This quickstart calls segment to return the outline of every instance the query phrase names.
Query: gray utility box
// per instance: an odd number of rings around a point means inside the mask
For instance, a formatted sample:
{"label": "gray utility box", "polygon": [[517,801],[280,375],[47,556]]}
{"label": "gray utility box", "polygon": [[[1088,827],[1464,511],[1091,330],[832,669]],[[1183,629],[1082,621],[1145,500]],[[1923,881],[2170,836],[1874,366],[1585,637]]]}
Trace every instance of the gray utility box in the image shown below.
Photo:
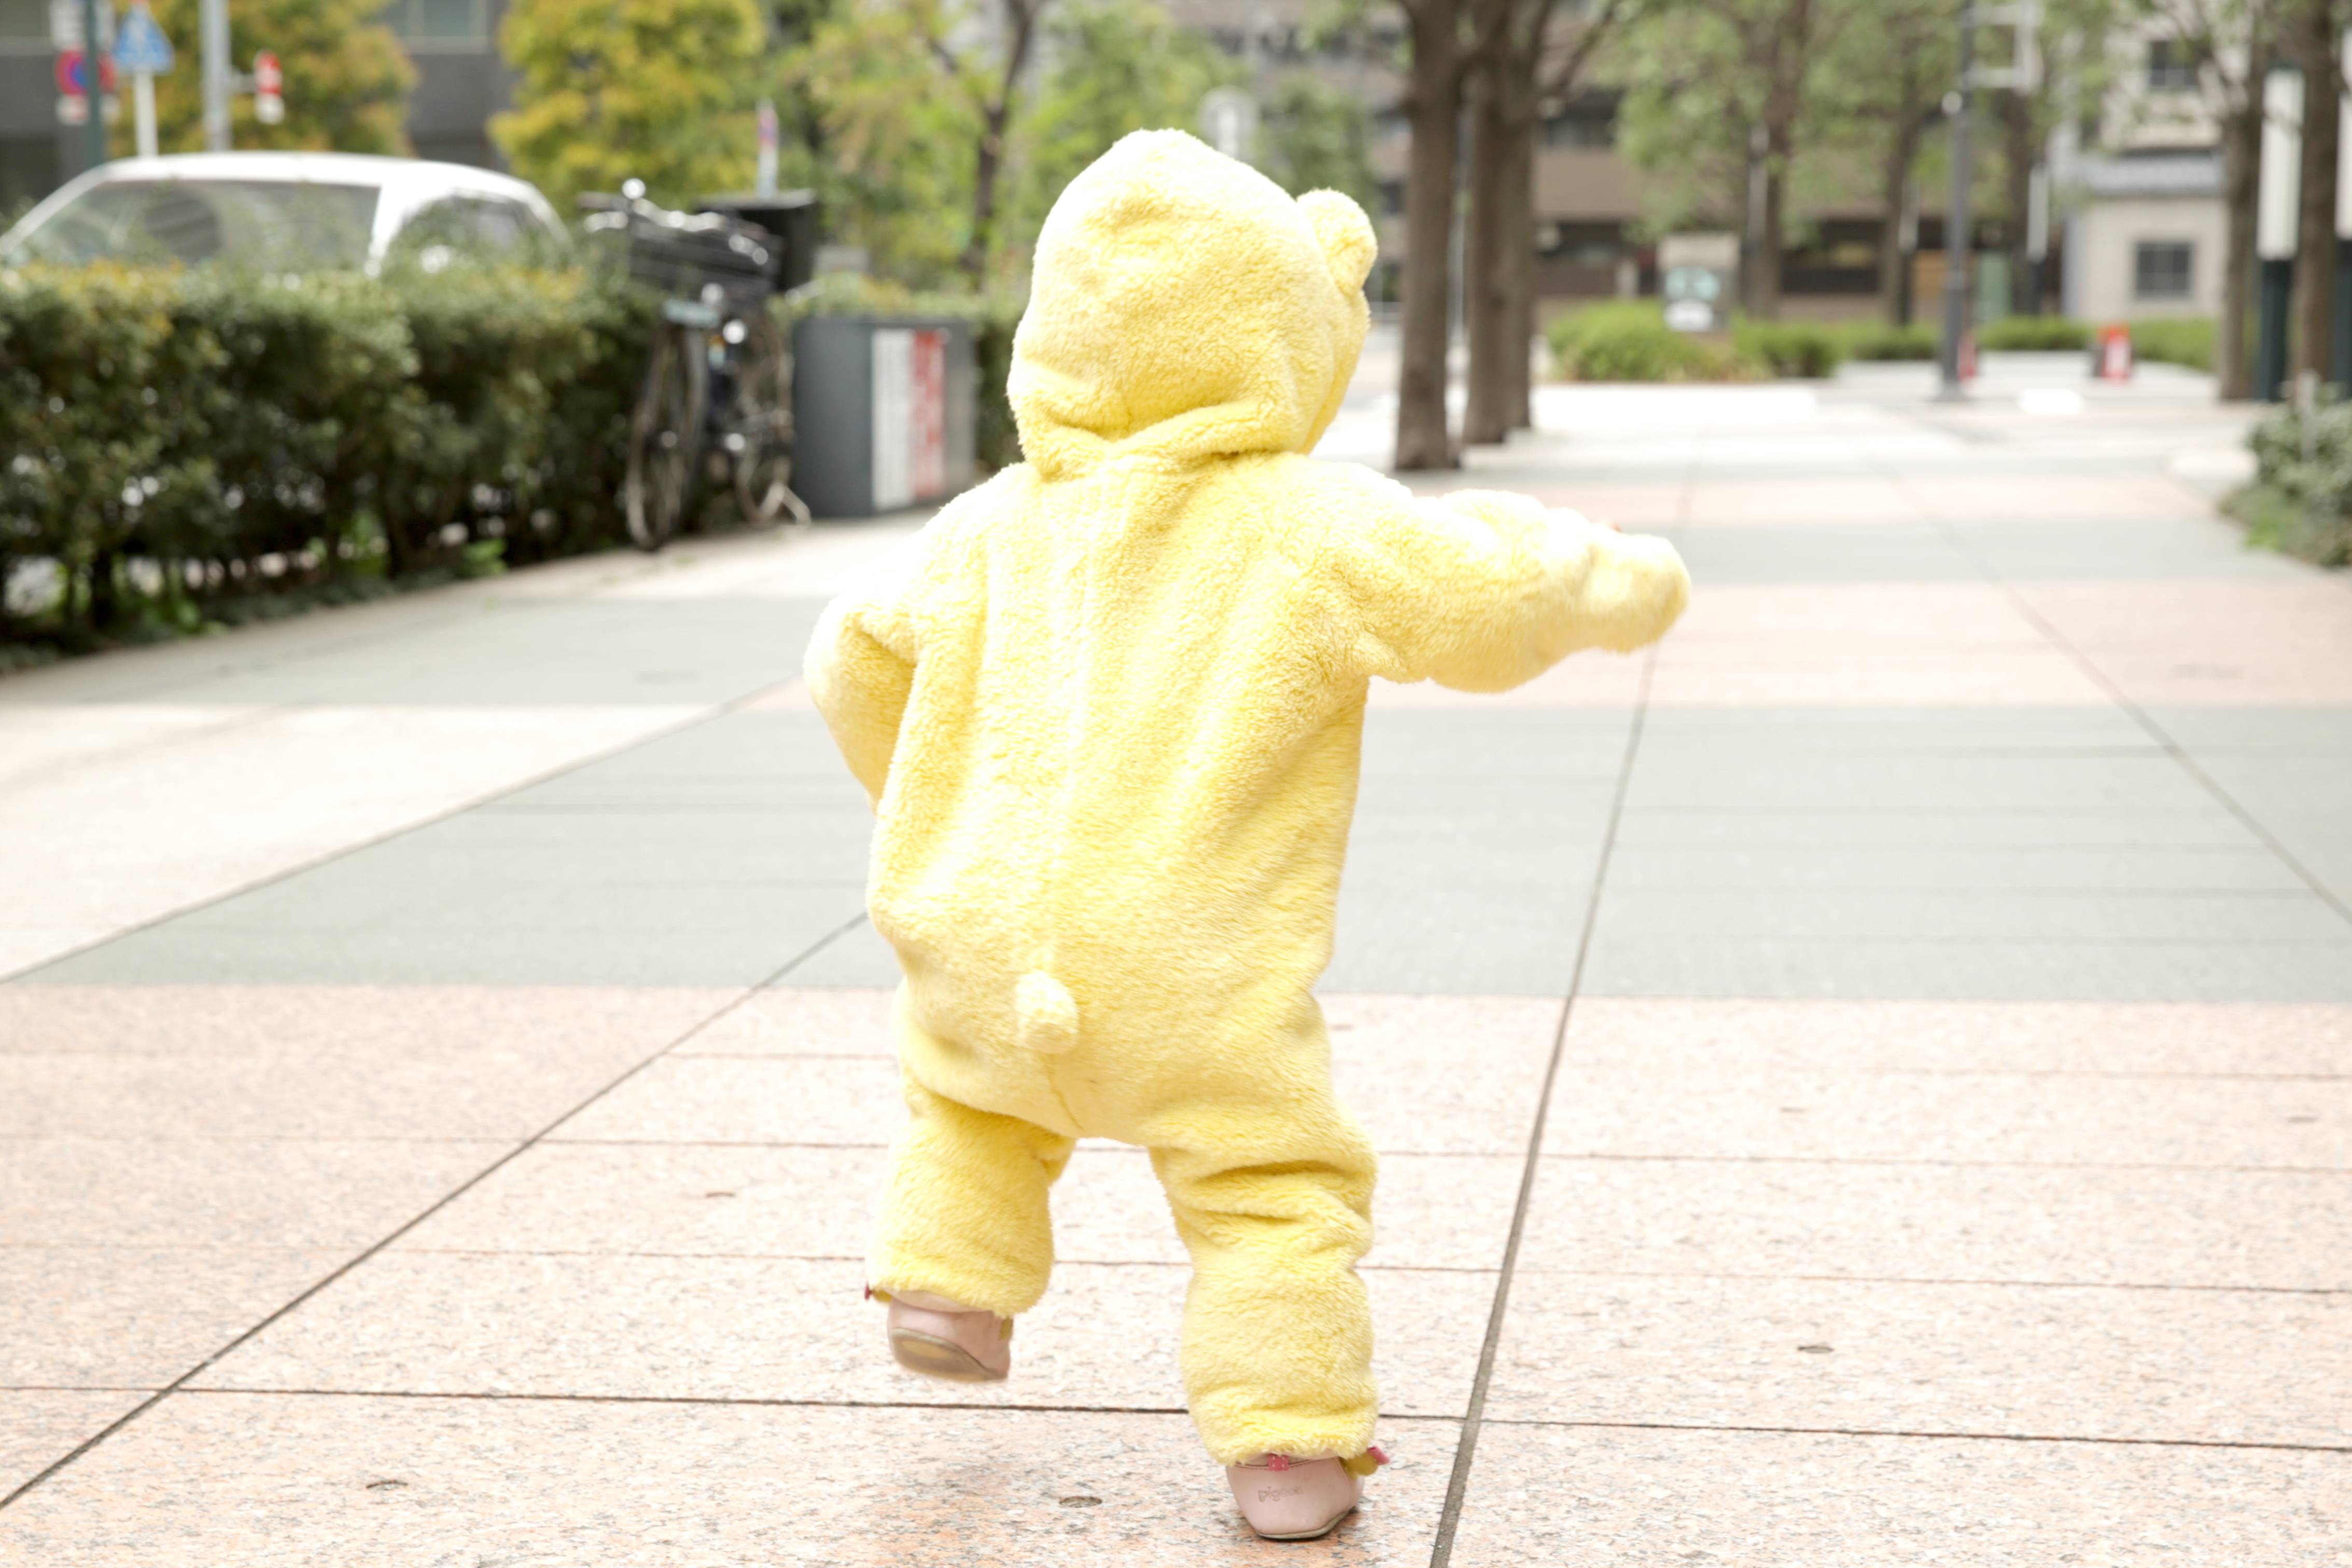
{"label": "gray utility box", "polygon": [[797,323],[794,338],[793,402],[796,431],[793,487],[816,517],[863,518],[945,499],[969,487],[974,476],[975,369],[970,323],[950,320],[909,318],[811,317]]}

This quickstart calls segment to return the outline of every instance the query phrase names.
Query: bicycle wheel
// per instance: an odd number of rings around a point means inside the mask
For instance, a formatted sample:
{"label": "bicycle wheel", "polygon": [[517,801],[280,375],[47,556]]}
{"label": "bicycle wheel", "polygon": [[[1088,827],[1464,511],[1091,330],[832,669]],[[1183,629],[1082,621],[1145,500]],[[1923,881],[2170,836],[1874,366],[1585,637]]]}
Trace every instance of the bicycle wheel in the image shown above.
{"label": "bicycle wheel", "polygon": [[703,335],[699,330],[666,324],[657,331],[638,398],[631,415],[625,495],[626,526],[632,542],[645,551],[657,551],[688,518],[699,494],[708,374]]}
{"label": "bicycle wheel", "polygon": [[748,526],[765,528],[788,516],[794,527],[804,526],[810,521],[809,510],[791,488],[793,459],[792,358],[781,330],[763,315],[748,323],[748,333],[737,350],[733,399],[728,413],[725,439],[739,507]]}

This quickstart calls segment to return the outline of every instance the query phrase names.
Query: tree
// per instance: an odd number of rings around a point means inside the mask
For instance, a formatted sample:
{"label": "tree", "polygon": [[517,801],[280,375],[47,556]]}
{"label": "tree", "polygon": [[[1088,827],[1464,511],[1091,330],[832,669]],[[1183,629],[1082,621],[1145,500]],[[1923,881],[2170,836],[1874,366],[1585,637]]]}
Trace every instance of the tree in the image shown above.
{"label": "tree", "polygon": [[1047,21],[1043,61],[1047,68],[1024,125],[1014,140],[1024,153],[1024,240],[1066,184],[1119,138],[1132,131],[1191,125],[1203,94],[1235,79],[1238,68],[1200,34],[1178,26],[1161,8],[1147,0],[1069,0]]}
{"label": "tree", "polygon": [[[266,48],[278,54],[285,75],[286,117],[275,126],[256,120],[250,97],[232,100],[232,142],[240,149],[310,150],[401,154],[410,152],[405,132],[408,96],[416,79],[413,63],[390,29],[375,22],[382,0],[239,0],[230,7],[230,53],[238,68],[249,68],[254,54]],[[197,0],[152,0],[152,15],[179,55],[174,70],[155,79],[158,143],[164,153],[204,149]],[[117,156],[131,152],[134,128],[127,112],[110,134]]]}
{"label": "tree", "polygon": [[1627,35],[1622,69],[1629,89],[1620,117],[1627,156],[1655,180],[1655,216],[1667,217],[1745,212],[1745,305],[1751,315],[1769,320],[1779,316],[1789,196],[1804,132],[1820,90],[1829,52],[1822,47],[1873,0],[1715,0],[1714,4],[1663,11]]}
{"label": "tree", "polygon": [[2295,260],[2294,330],[2291,334],[2290,373],[2298,378],[2307,372],[2321,383],[2333,380],[2334,311],[2337,262],[2336,216],[2341,105],[2345,95],[2341,66],[2344,26],[2336,0],[2301,0],[2286,28],[2289,53],[2302,68],[2305,85],[2299,172],[2298,247]]}
{"label": "tree", "polygon": [[1602,41],[1637,9],[1637,0],[1607,0],[1567,16],[1558,0],[1500,0],[1492,24],[1494,39],[1471,75],[1473,142],[1464,296],[1470,364],[1462,439],[1468,445],[1491,444],[1530,424],[1529,343],[1535,330],[1534,178],[1536,152],[1544,107],[1566,104]]}
{"label": "tree", "polygon": [[1370,110],[1362,96],[1300,71],[1277,79],[1263,112],[1260,132],[1263,171],[1295,196],[1318,188],[1338,191],[1370,210],[1378,210],[1378,184],[1370,155]]}
{"label": "tree", "polygon": [[[785,76],[821,105],[827,162],[865,205],[867,226],[895,227],[902,254],[910,258],[956,233],[955,268],[970,287],[985,286],[1003,258],[1004,218],[1023,84],[1029,72],[1048,0],[988,0],[977,15],[940,0],[877,0],[845,7],[818,26],[811,45],[786,62]],[[901,199],[901,186],[910,183],[929,195],[955,191],[953,203],[912,212]],[[929,240],[906,232],[894,217],[932,225]],[[939,166],[943,158],[961,164],[967,173],[950,174]],[[949,210],[962,214],[961,225],[940,222]]]}
{"label": "tree", "polygon": [[2227,231],[2220,316],[2216,325],[2215,368],[2219,397],[2240,401],[2252,395],[2251,351],[2244,328],[2252,310],[2261,134],[2263,119],[2263,79],[2276,34],[2272,0],[2141,0],[2145,14],[2163,23],[2198,67],[2200,89],[2221,132]]}
{"label": "tree", "polygon": [[1406,15],[1411,59],[1405,99],[1411,131],[1405,203],[1406,254],[1403,270],[1398,415],[1393,464],[1403,471],[1459,468],[1446,403],[1450,326],[1451,255],[1464,69],[1475,52],[1475,41],[1465,38],[1473,0],[1399,0]]}
{"label": "tree", "polygon": [[1832,56],[1822,78],[1821,105],[1827,122],[1823,141],[1859,155],[1874,172],[1880,208],[1879,289],[1881,310],[1888,322],[1901,321],[1907,288],[1901,229],[1912,198],[1911,183],[1926,134],[1939,114],[1938,103],[1955,81],[1957,29],[1948,0],[1882,0],[1862,7],[1827,40]]}
{"label": "tree", "polygon": [[562,211],[584,190],[615,190],[625,178],[641,178],[654,198],[674,205],[750,183],[757,149],[752,108],[756,70],[766,46],[763,18],[754,0],[515,0],[500,28],[501,52],[517,77],[514,110],[493,117],[489,130],[519,174],[536,183]]}

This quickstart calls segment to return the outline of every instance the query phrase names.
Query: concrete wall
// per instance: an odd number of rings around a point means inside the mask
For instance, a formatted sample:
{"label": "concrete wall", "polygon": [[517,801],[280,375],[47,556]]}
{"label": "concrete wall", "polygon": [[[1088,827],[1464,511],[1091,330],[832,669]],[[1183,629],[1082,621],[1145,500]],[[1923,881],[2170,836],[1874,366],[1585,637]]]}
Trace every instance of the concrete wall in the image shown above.
{"label": "concrete wall", "polygon": [[[2074,248],[2066,281],[2065,314],[2095,321],[2165,317],[2219,315],[2227,217],[2218,197],[2116,197],[2092,202],[2068,227],[2068,242]],[[2189,296],[2184,300],[2142,299],[2134,296],[2135,246],[2141,241],[2186,241],[2192,245]]]}

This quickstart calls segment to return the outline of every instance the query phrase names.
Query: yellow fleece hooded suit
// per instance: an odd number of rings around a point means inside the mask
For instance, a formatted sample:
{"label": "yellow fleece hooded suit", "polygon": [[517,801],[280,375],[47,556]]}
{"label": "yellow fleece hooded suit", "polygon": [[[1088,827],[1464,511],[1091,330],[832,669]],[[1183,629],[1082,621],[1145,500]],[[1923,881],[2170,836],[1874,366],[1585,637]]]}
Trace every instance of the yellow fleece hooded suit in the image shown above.
{"label": "yellow fleece hooded suit", "polygon": [[1422,500],[1371,470],[1306,458],[1338,410],[1364,337],[1373,235],[1360,208],[1331,192],[1297,199],[1185,134],[1131,134],[1071,184],[1044,225],[1009,386],[1027,460],[957,500],[824,616],[807,658],[808,688],[877,811],[868,909],[905,969],[896,1019],[909,1122],[896,1146],[869,1267],[878,1292],[929,1291],[1011,1318],[1040,1300],[1053,1258],[1046,1193],[1080,1135],[1148,1146],[1193,1263],[1182,1349],[1190,1406],[1213,1457],[1335,1455],[1366,1469],[1375,1410],[1368,1307],[1354,1265],[1369,1246],[1374,1152],[1330,1089],[1326,1029],[1309,989],[1328,962],[1370,678],[1504,690],[1583,647],[1629,650],[1662,636],[1685,604],[1687,580],[1672,550],[1497,493]]}

